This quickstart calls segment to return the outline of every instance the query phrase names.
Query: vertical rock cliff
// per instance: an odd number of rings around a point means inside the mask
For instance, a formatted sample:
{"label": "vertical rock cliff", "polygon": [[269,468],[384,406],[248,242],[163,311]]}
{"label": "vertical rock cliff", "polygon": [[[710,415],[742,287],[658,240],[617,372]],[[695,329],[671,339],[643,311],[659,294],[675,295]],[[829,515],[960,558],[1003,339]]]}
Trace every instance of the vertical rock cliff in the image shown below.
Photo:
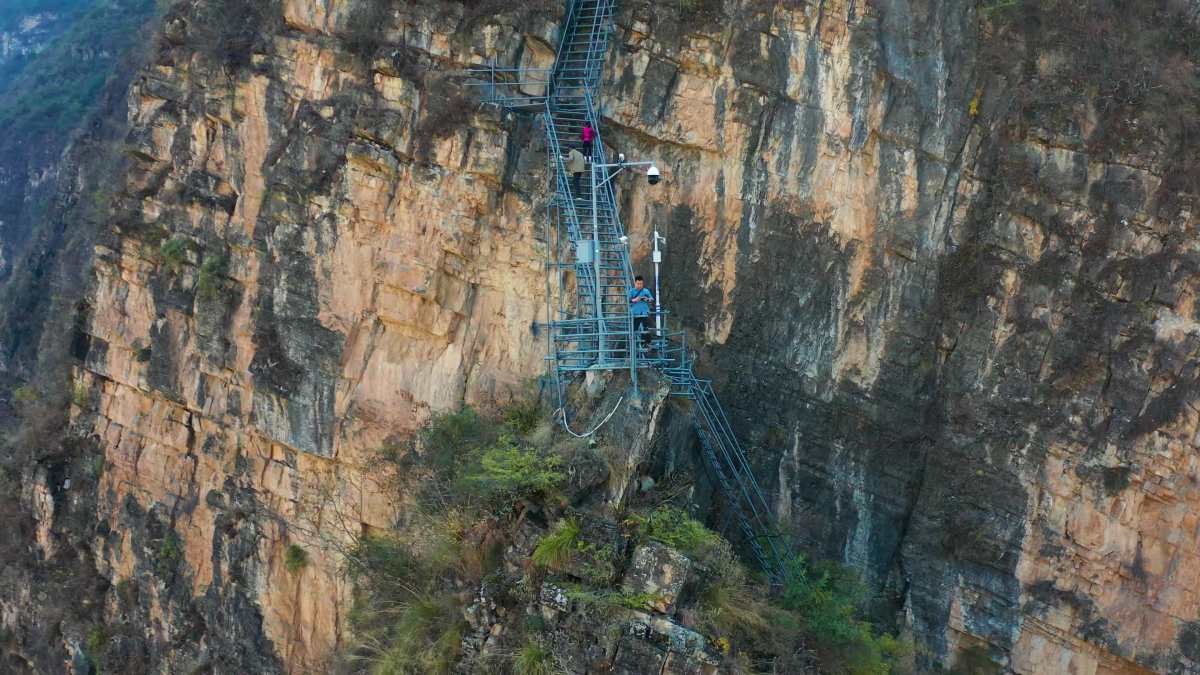
{"label": "vertical rock cliff", "polygon": [[[876,592],[880,620],[912,630],[928,667],[981,654],[1013,672],[1193,672],[1200,668],[1196,567],[1196,249],[1198,37],[1187,3],[968,3],[933,0],[778,2],[623,3],[605,73],[605,139],[631,158],[654,158],[667,178],[658,187],[622,182],[619,195],[639,266],[646,264],[652,226],[668,237],[663,299],[701,345],[701,370],[712,378],[773,497],[778,520],[806,550],[856,567]],[[126,98],[125,162],[93,252],[90,287],[78,310],[70,427],[82,441],[61,461],[27,465],[22,476],[36,556],[79,548],[94,568],[104,616],[127,618],[114,652],[166,671],[319,672],[345,643],[350,590],[339,568],[339,548],[366,529],[387,527],[403,509],[374,483],[373,451],[416,429],[434,411],[507,401],[542,370],[542,346],[532,329],[544,300],[544,147],[531,122],[475,105],[459,71],[472,62],[549,66],[561,7],[547,2],[505,9],[491,3],[189,0],[169,9]],[[19,646],[52,638],[63,655],[79,651],[83,628],[68,623],[51,637],[20,627],[37,602],[6,590],[0,617]],[[310,563],[295,574],[284,561],[292,544],[307,550]]]}

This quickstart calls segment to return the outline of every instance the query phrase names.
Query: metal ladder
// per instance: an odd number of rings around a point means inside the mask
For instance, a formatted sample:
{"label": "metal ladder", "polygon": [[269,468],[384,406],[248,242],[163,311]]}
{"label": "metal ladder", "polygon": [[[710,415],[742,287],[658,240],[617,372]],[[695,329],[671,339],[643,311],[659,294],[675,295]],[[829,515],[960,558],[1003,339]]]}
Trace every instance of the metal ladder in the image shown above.
{"label": "metal ladder", "polygon": [[[555,261],[548,266],[556,275],[563,269],[574,269],[575,285],[574,311],[549,322],[549,360],[561,401],[564,377],[574,371],[652,367],[664,372],[671,384],[671,394],[693,400],[693,420],[706,464],[753,556],[772,581],[780,581],[785,560],[769,505],[709,380],[697,379],[682,331],[659,336],[657,353],[652,356],[638,349],[626,300],[633,276],[612,182],[607,180],[596,195],[590,194],[591,181],[581,180],[578,189],[573,187],[563,159],[571,144],[578,143],[585,120],[595,131],[591,160],[602,165],[608,163],[600,131],[597,99],[603,60],[606,56],[615,0],[568,0],[555,66],[546,72],[492,67],[476,72],[487,88],[483,100],[516,110],[537,111],[546,135],[549,174],[552,178],[552,206],[556,207],[565,239],[574,250],[591,245],[594,223],[599,235],[598,265],[591,261],[562,263],[555,246]],[[533,84],[545,90],[541,97],[532,96],[522,89]],[[599,335],[608,336],[602,348]]]}

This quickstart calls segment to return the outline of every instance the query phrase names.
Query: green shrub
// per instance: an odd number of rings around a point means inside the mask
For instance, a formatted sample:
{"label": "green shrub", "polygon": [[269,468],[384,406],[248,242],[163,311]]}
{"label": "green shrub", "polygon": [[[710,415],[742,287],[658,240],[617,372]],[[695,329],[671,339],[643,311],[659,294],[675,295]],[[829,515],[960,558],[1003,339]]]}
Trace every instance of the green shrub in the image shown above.
{"label": "green shrub", "polygon": [[524,436],[536,429],[543,417],[543,412],[540,403],[534,398],[511,402],[503,411],[503,422],[508,429],[519,436]]}
{"label": "green shrub", "polygon": [[435,415],[426,426],[420,437],[421,456],[422,462],[441,478],[449,480],[454,478],[463,463],[463,459],[494,441],[497,435],[494,425],[483,419],[471,407],[465,407],[458,411]]}
{"label": "green shrub", "polygon": [[861,619],[861,607],[866,598],[866,589],[852,570],[830,563],[812,565],[802,557],[796,556],[786,562],[784,584],[778,601],[780,606],[796,615],[805,634],[822,659],[822,665],[831,671],[859,675],[886,675],[895,657],[902,655],[909,648],[890,636],[876,636],[870,623]]}
{"label": "green shrub", "polygon": [[682,552],[698,562],[704,562],[721,554],[729,546],[725,540],[688,515],[684,510],[663,505],[646,516],[635,514],[629,518],[637,527],[640,534],[644,537],[657,540]]}
{"label": "green shrub", "polygon": [[548,647],[542,641],[534,640],[527,643],[518,653],[514,665],[514,670],[517,675],[549,675],[556,671],[553,656]]}
{"label": "green shrub", "polygon": [[94,479],[98,479],[102,477],[105,465],[106,458],[103,452],[101,452],[91,457],[88,464],[88,472]]}
{"label": "green shrub", "polygon": [[206,301],[212,301],[218,297],[221,287],[221,277],[224,273],[226,262],[225,257],[218,255],[206,256],[198,271],[195,289],[198,297]]}
{"label": "green shrub", "polygon": [[983,645],[976,644],[962,649],[955,655],[952,666],[947,675],[999,675],[1003,670],[1001,666],[992,660],[988,648]]}
{"label": "green shrub", "polygon": [[101,654],[109,639],[109,634],[106,626],[102,624],[94,624],[88,631],[85,641],[86,647],[88,654],[94,657]]}
{"label": "green shrub", "polygon": [[426,94],[422,99],[422,110],[417,132],[419,140],[417,150],[419,157],[428,158],[432,155],[434,140],[446,138],[469,122],[474,112],[478,106],[463,94],[462,88],[445,79],[439,79],[427,88]]}
{"label": "green shrub", "polygon": [[90,392],[86,384],[77,381],[74,386],[72,396],[72,403],[77,407],[84,409],[88,408],[91,401]]}
{"label": "green shrub", "polygon": [[679,15],[682,21],[689,24],[699,26],[717,21],[723,16],[724,8],[722,0],[678,0],[677,6]]}
{"label": "green shrub", "polygon": [[378,0],[356,2],[349,12],[343,32],[343,38],[349,51],[370,63],[375,54],[386,44],[385,30],[394,19],[394,10],[391,2]]}
{"label": "green shrub", "polygon": [[524,629],[527,634],[536,634],[544,632],[547,628],[546,619],[539,614],[527,614],[524,623]]}
{"label": "green shrub", "polygon": [[297,544],[290,544],[285,552],[284,563],[289,573],[294,574],[298,573],[306,567],[308,563],[308,557],[307,553],[302,547]]}
{"label": "green shrub", "polygon": [[476,495],[488,501],[517,499],[547,493],[562,483],[566,476],[560,469],[561,459],[557,456],[544,453],[535,449],[521,446],[509,435],[505,434],[478,454],[460,482],[463,491]]}
{"label": "green shrub", "polygon": [[560,568],[569,561],[575,549],[580,531],[578,523],[572,518],[567,518],[560,521],[553,532],[543,537],[532,553],[532,560],[537,566],[545,568]]}
{"label": "green shrub", "polygon": [[172,531],[167,533],[159,545],[155,562],[155,571],[162,577],[167,577],[176,569],[183,557],[183,552],[181,542],[177,534]]}
{"label": "green shrub", "polygon": [[199,53],[229,69],[235,70],[248,66],[254,53],[260,48],[260,39],[273,33],[273,27],[279,23],[282,17],[280,3],[276,0],[256,0],[250,3],[243,0],[209,0],[196,5],[195,16],[189,18],[188,27],[191,43]]}
{"label": "green shrub", "polygon": [[1023,0],[988,0],[980,5],[980,10],[983,15],[990,15],[995,13],[1018,8]]}
{"label": "green shrub", "polygon": [[174,273],[186,261],[187,241],[184,237],[175,236],[160,243],[159,253],[164,267],[168,272]]}

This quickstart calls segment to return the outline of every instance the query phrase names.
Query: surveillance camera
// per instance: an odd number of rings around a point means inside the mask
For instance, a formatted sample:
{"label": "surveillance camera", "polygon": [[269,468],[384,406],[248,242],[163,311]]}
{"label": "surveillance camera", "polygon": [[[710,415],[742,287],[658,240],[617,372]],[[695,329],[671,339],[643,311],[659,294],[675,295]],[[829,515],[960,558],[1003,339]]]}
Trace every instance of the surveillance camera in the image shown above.
{"label": "surveillance camera", "polygon": [[627,244],[629,239],[627,235],[623,235],[619,237],[619,240],[622,245],[626,245]]}
{"label": "surveillance camera", "polygon": [[626,158],[625,154],[623,153],[618,153],[618,163],[624,163]]}
{"label": "surveillance camera", "polygon": [[650,185],[657,185],[661,179],[661,175],[659,170],[656,165],[651,165],[647,171],[647,178]]}

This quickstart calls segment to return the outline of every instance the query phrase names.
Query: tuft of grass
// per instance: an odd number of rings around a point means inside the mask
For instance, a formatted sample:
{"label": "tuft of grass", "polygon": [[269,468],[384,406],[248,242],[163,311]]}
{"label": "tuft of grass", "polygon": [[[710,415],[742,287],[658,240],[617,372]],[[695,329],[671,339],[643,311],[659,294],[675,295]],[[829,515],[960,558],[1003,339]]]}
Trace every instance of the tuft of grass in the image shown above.
{"label": "tuft of grass", "polygon": [[580,532],[580,528],[576,520],[572,518],[567,518],[559,521],[553,532],[543,537],[534,550],[531,557],[534,564],[540,567],[553,569],[560,568],[570,560],[575,549]]}
{"label": "tuft of grass", "polygon": [[345,570],[348,576],[358,584],[366,587],[374,594],[380,597],[401,597],[418,593],[428,577],[421,562],[406,545],[395,536],[368,533],[358,539],[352,549],[346,553]]}
{"label": "tuft of grass", "polygon": [[541,640],[534,640],[527,643],[518,653],[514,663],[514,672],[518,675],[550,675],[556,671],[552,652]]}
{"label": "tuft of grass", "polygon": [[285,552],[284,561],[285,567],[289,573],[296,574],[305,568],[308,563],[308,554],[302,547],[297,544],[290,544]]}
{"label": "tuft of grass", "polygon": [[662,600],[661,596],[651,593],[627,593],[610,587],[573,583],[562,583],[567,598],[599,616],[611,616],[620,610],[627,609],[646,611]]}
{"label": "tuft of grass", "polygon": [[403,610],[395,628],[396,640],[374,665],[372,672],[381,675],[417,673],[449,673],[460,653],[462,638],[467,625],[461,614],[456,596],[450,593],[435,595],[425,595],[412,600]]}
{"label": "tuft of grass", "polygon": [[635,593],[629,593],[619,592],[614,594],[613,601],[617,605],[628,609],[641,610],[648,610],[654,607],[658,603],[662,601],[663,597],[656,594],[647,592]]}

